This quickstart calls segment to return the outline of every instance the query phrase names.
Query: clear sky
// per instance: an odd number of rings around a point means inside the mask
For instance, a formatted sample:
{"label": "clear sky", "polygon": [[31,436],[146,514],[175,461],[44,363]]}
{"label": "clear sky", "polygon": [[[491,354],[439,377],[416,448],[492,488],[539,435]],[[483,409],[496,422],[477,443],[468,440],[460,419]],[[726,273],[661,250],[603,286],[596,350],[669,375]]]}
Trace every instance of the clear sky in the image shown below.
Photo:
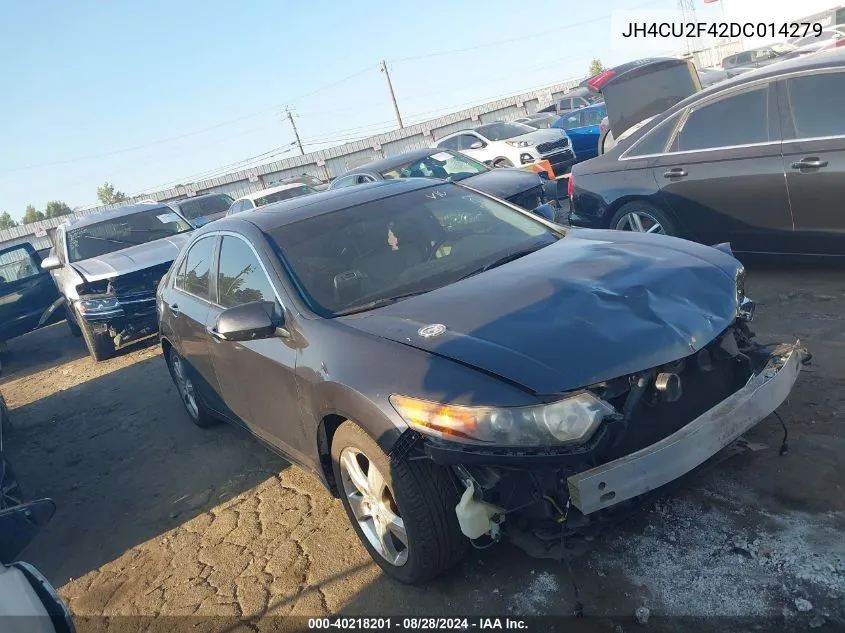
{"label": "clear sky", "polygon": [[[550,3],[503,0],[468,1],[367,2],[263,0],[72,0],[5,0],[0,32],[0,209],[19,219],[28,203],[42,210],[48,200],[59,199],[73,206],[96,203],[96,187],[107,180],[126,193],[153,191],[262,154],[271,157],[294,139],[282,109],[290,104],[307,151],[394,128],[393,113],[379,62],[386,58],[405,124],[438,116],[469,105],[584,75],[592,58],[600,58],[607,66],[626,61],[630,55],[610,50],[610,11],[632,9],[675,11],[676,0],[608,0]],[[783,0],[743,0],[743,12],[754,5],[767,7],[766,20]],[[797,10],[803,15],[830,6],[830,0],[805,0]],[[714,7],[695,0],[702,16],[716,15]],[[730,18],[730,6],[740,0],[723,0]]]}

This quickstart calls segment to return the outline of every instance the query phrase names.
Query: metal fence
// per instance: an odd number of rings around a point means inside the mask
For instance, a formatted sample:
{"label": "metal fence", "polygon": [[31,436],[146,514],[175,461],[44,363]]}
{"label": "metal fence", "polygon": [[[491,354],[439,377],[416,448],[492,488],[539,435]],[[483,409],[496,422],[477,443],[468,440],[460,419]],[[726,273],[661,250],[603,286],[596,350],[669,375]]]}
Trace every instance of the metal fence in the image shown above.
{"label": "metal fence", "polygon": [[395,154],[428,146],[449,133],[497,120],[510,120],[535,113],[575,86],[578,80],[571,80],[541,89],[490,102],[390,132],[369,137],[361,140],[205,180],[134,197],[123,203],[77,210],[73,215],[44,220],[0,231],[0,248],[24,242],[32,242],[36,249],[50,247],[48,232],[71,217],[79,217],[149,199],[164,203],[189,196],[211,193],[227,193],[234,198],[272,186],[287,178],[308,174],[327,181],[359,165]]}

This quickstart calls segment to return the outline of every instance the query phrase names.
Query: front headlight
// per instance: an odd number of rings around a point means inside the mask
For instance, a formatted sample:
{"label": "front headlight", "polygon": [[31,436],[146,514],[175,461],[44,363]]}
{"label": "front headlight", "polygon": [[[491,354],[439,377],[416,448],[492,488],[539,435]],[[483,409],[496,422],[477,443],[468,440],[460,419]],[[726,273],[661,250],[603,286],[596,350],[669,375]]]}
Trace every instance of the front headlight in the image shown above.
{"label": "front headlight", "polygon": [[76,302],[77,309],[82,314],[109,312],[120,308],[120,304],[116,298],[97,298],[95,299],[83,299]]}
{"label": "front headlight", "polygon": [[526,140],[507,140],[506,142],[509,146],[520,148],[533,146],[535,144]]}
{"label": "front headlight", "polygon": [[481,407],[457,405],[446,405],[395,394],[390,397],[391,404],[408,425],[421,433],[458,441],[505,446],[538,446],[560,445],[586,441],[592,435],[603,420],[618,416],[616,410],[608,403],[587,392],[583,392],[550,404],[524,407]]}

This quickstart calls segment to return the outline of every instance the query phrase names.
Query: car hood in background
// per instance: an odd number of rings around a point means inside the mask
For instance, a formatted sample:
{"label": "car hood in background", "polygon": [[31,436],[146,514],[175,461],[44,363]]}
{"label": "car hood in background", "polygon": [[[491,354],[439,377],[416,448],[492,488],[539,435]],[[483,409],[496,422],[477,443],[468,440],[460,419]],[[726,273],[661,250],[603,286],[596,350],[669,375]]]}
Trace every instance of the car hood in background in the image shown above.
{"label": "car hood in background", "polygon": [[[698,351],[725,330],[735,319],[737,306],[735,275],[741,264],[730,255],[714,248],[664,236],[580,229],[571,231],[559,242],[513,262],[428,293],[362,314],[339,317],[348,326],[468,365],[522,386],[535,394],[558,394],[674,361]],[[445,331],[437,333],[441,328],[421,329],[434,324],[445,325]]]}
{"label": "car hood in background", "polygon": [[97,281],[140,270],[171,261],[175,259],[183,246],[191,236],[190,232],[180,234],[131,247],[96,257],[78,261],[71,264],[88,282]]}
{"label": "car hood in background", "polygon": [[501,141],[502,142],[513,141],[517,140],[522,141],[528,141],[535,145],[543,143],[556,141],[566,136],[567,136],[564,130],[557,128],[546,128],[538,130]]}
{"label": "car hood in background", "polygon": [[498,168],[461,180],[460,183],[499,198],[506,199],[544,184],[544,182],[536,173],[522,169],[510,168]]}

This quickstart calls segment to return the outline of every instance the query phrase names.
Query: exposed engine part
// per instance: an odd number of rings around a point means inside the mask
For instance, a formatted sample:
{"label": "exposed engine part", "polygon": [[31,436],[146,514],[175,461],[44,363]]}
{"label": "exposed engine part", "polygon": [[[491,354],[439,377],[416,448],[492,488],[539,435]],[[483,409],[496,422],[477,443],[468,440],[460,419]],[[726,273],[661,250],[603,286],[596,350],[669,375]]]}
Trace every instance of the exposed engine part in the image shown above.
{"label": "exposed engine part", "polygon": [[675,373],[664,372],[657,375],[655,382],[655,389],[661,394],[662,398],[665,402],[676,402],[682,397],[682,382],[680,376]]}
{"label": "exposed engine part", "polygon": [[464,535],[473,540],[488,534],[495,542],[501,538],[500,520],[496,517],[503,515],[504,509],[475,499],[475,487],[470,478],[465,482],[467,487],[455,509],[461,530]]}

